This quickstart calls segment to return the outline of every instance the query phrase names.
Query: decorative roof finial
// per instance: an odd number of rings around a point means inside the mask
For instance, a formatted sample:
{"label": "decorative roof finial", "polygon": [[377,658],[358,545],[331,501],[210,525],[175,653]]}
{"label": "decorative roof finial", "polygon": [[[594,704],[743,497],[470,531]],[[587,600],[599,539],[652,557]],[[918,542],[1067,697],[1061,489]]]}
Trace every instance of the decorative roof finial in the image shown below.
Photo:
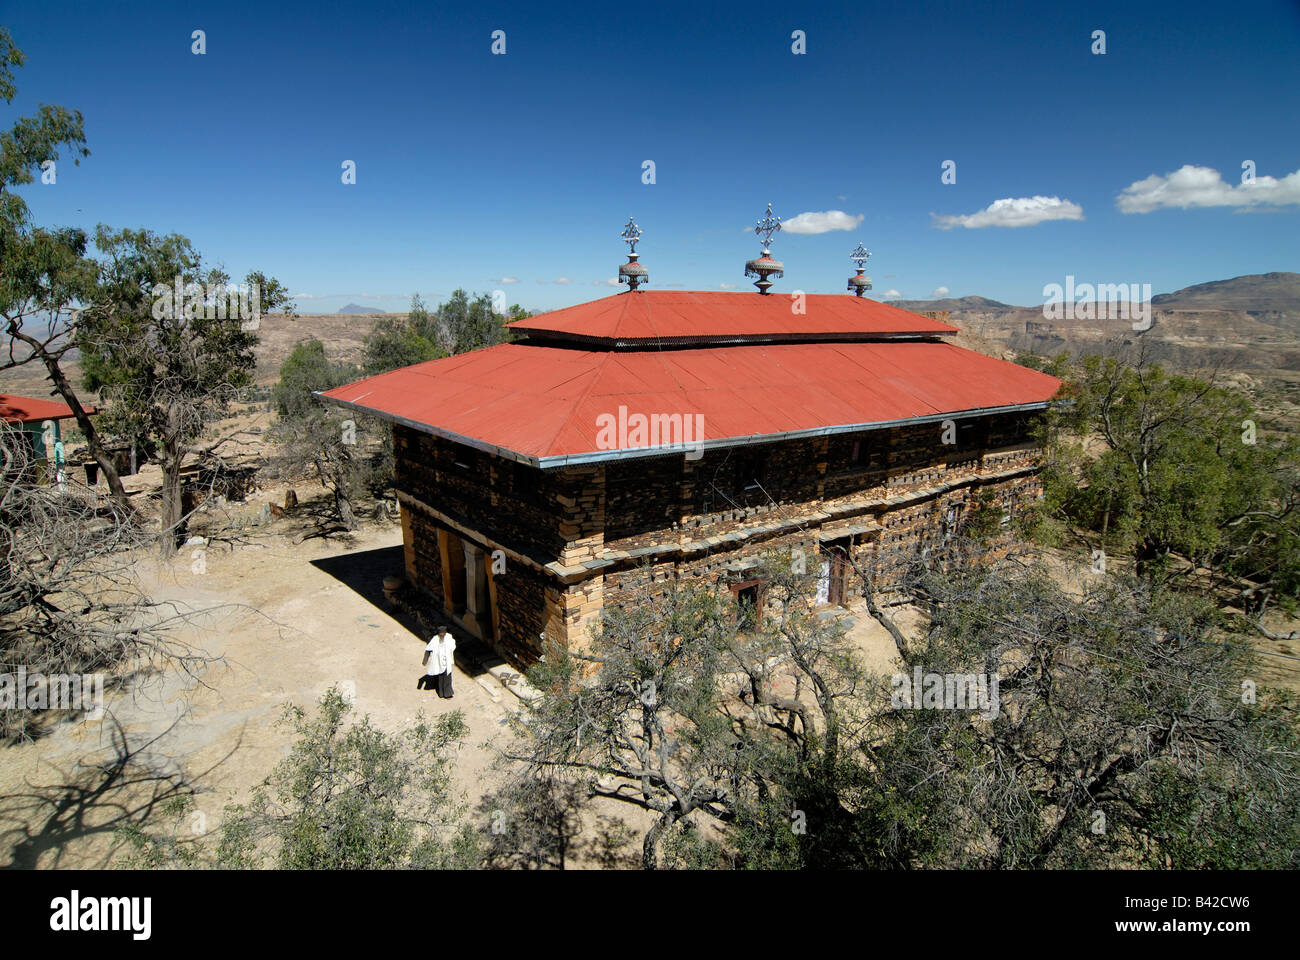
{"label": "decorative roof finial", "polygon": [[770,246],[772,235],[781,230],[781,217],[774,217],[771,203],[768,203],[765,217],[757,221],[754,232],[761,238],[763,244],[760,258],[746,262],[745,277],[760,277],[755,283],[761,294],[766,294],[772,285],[769,276],[783,277],[783,263],[770,257]]}
{"label": "decorative roof finial", "polygon": [[639,256],[635,251],[636,245],[643,233],[630,216],[621,235],[622,239],[629,244],[629,258],[628,262],[620,266],[618,279],[620,283],[626,283],[629,287],[629,291],[635,291],[639,285],[648,282],[648,269],[637,261]]}
{"label": "decorative roof finial", "polygon": [[781,230],[781,218],[773,216],[772,204],[768,203],[765,217],[757,222],[755,228],[755,234],[763,238],[763,252],[768,254],[772,235]]}
{"label": "decorative roof finial", "polygon": [[872,289],[872,281],[863,274],[865,262],[871,255],[860,242],[854,251],[850,254],[849,259],[856,264],[857,270],[856,275],[848,280],[847,289],[858,297],[862,297],[866,291]]}

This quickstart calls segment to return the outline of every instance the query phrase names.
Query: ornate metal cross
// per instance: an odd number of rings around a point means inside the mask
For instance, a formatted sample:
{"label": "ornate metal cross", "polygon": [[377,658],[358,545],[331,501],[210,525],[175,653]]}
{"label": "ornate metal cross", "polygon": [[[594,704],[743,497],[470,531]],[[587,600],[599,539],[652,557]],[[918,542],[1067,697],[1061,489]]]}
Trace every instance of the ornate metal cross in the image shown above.
{"label": "ornate metal cross", "polygon": [[850,254],[849,259],[856,264],[858,271],[862,270],[866,260],[870,258],[871,254],[864,247],[862,243],[859,243],[854,251]]}
{"label": "ornate metal cross", "polygon": [[643,233],[635,223],[632,217],[629,217],[629,221],[621,235],[622,239],[629,244],[629,252],[634,254],[636,244]]}
{"label": "ornate metal cross", "polygon": [[765,250],[770,244],[772,235],[781,230],[781,217],[773,217],[772,204],[768,203],[765,217],[756,223],[755,232],[761,239]]}

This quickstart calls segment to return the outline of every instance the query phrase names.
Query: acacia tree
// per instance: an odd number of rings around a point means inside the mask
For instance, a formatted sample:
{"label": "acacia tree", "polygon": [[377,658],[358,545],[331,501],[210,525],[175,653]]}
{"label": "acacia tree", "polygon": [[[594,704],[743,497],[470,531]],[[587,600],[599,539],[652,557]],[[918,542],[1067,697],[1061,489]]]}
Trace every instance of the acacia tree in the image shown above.
{"label": "acacia tree", "polygon": [[514,791],[553,790],[550,779],[563,773],[579,778],[590,798],[606,798],[650,811],[656,817],[642,838],[642,867],[722,856],[725,849],[702,840],[701,829],[769,820],[783,825],[840,820],[840,774],[844,745],[858,735],[863,719],[853,700],[863,678],[838,625],[821,621],[812,612],[810,576],[794,570],[790,558],[771,553],[760,572],[770,581],[763,615],[748,615],[707,587],[671,585],[606,610],[588,651],[552,651],[528,676],[542,694],[514,724],[519,739],[504,755],[526,765]]}
{"label": "acacia tree", "polygon": [[1149,588],[1140,582],[1107,575],[1086,583],[1081,598],[1069,595],[1042,570],[1018,561],[934,574],[923,587],[933,599],[931,620],[908,665],[939,675],[981,674],[999,677],[999,705],[992,720],[954,709],[882,709],[879,734],[863,745],[864,777],[861,817],[888,842],[872,851],[882,865],[973,867],[1245,867],[1294,865],[1300,826],[1295,809],[1300,784],[1299,741],[1292,717],[1294,697],[1257,688],[1258,664],[1218,631],[1216,610],[1202,598]]}
{"label": "acacia tree", "polygon": [[[221,270],[206,270],[189,240],[177,234],[159,236],[148,230],[112,230],[100,224],[94,243],[103,254],[89,306],[80,314],[75,329],[75,343],[81,353],[86,385],[109,401],[104,420],[126,436],[137,437],[156,448],[162,471],[160,548],[169,556],[183,537],[184,518],[181,497],[181,469],[187,457],[210,457],[239,432],[204,440],[209,427],[227,415],[232,400],[251,383],[257,337],[246,318],[224,301],[229,279]],[[291,304],[285,287],[257,271],[245,278],[256,304],[249,307],[253,317]]]}
{"label": "acacia tree", "polygon": [[436,329],[438,333],[437,343],[449,354],[458,354],[505,342],[510,338],[509,332],[503,325],[503,318],[497,316],[493,310],[491,297],[486,294],[472,296],[458,287],[446,302],[437,307]]}
{"label": "acacia tree", "polygon": [[433,322],[417,294],[413,299],[411,313],[406,317],[388,315],[378,318],[364,340],[364,374],[370,376],[446,356],[446,352],[439,348],[434,338]]}
{"label": "acacia tree", "polygon": [[1138,575],[1148,580],[1193,585],[1202,571],[1210,571],[1216,584],[1229,586],[1241,596],[1253,627],[1262,631],[1260,616],[1270,601],[1293,610],[1300,595],[1300,439],[1266,434],[1261,417],[1244,396],[1207,379],[1167,373],[1141,352],[1130,358],[1089,356],[1068,373],[1074,402],[1050,414],[1047,427],[1048,456],[1044,475],[1047,511],[1091,535],[1108,553],[1132,552]]}
{"label": "acacia tree", "polygon": [[605,797],[649,811],[655,820],[642,839],[642,867],[656,869],[661,838],[684,818],[706,816],[723,822],[730,817],[729,785],[740,776],[745,757],[718,736],[723,730],[712,707],[717,695],[721,629],[725,629],[725,614],[715,598],[699,591],[669,590],[658,603],[639,603],[603,620],[589,652],[554,650],[528,674],[530,681],[544,693],[511,721],[518,740],[504,755],[524,765],[518,789],[541,789],[555,776],[568,775],[577,779],[591,796]]}
{"label": "acacia tree", "polygon": [[[36,171],[57,173],[57,163],[65,153],[77,164],[88,155],[81,112],[43,104],[34,117],[19,118],[10,130],[0,133],[0,317],[10,342],[1,370],[36,361],[44,366],[55,391],[68,404],[121,511],[129,511],[127,494],[95,425],[62,367],[66,355],[73,349],[72,327],[80,308],[93,288],[95,264],[86,257],[87,235],[77,228],[45,229],[31,225],[28,206],[14,188],[33,183]],[[26,57],[13,44],[9,31],[0,26],[0,98],[11,103],[16,91],[11,67],[23,66]]]}
{"label": "acacia tree", "polygon": [[246,803],[226,807],[216,843],[185,836],[180,827],[189,823],[185,799],[173,810],[178,822],[169,832],[161,832],[152,824],[132,822],[120,832],[131,847],[130,864],[152,868],[179,866],[188,867],[361,870],[366,869],[449,869],[477,867],[481,856],[478,836],[465,819],[465,806],[455,792],[451,776],[455,753],[469,730],[458,710],[427,723],[422,717],[398,736],[374,727],[368,716],[347,725],[352,706],[336,687],[323,694],[313,715],[298,706],[287,707],[284,717],[297,736],[289,752]]}
{"label": "acacia tree", "polygon": [[281,377],[273,391],[273,402],[278,418],[268,435],[280,445],[281,454],[290,472],[310,471],[331,494],[335,517],[346,530],[353,530],[357,525],[353,503],[360,488],[374,477],[368,458],[368,450],[377,444],[382,446],[382,439],[374,436],[373,420],[322,403],[312,393],[330,389],[356,379],[358,371],[353,365],[329,361],[320,341],[313,339],[297,345],[281,366]]}

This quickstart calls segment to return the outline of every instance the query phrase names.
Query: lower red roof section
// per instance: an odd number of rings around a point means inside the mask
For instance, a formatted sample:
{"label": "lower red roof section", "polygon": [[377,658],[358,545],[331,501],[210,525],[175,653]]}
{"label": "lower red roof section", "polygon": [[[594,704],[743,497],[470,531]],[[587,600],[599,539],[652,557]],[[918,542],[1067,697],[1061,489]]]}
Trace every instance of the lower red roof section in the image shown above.
{"label": "lower red roof section", "polygon": [[706,446],[727,439],[774,437],[787,433],[876,424],[996,408],[1044,405],[1061,383],[1054,377],[943,342],[923,341],[748,345],[679,350],[622,352],[590,351],[524,344],[506,344],[396,370],[324,392],[325,398],[546,466],[549,458],[598,459],[609,443],[598,443],[602,415],[617,418],[622,406],[627,414],[702,416]]}

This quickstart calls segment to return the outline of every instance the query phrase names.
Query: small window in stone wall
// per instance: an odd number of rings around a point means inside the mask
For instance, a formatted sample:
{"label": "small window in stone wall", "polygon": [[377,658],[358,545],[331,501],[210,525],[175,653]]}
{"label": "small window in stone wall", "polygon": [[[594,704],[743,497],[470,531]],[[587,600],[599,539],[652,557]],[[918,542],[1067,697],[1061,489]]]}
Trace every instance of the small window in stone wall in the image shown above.
{"label": "small window in stone wall", "polygon": [[755,452],[741,450],[736,457],[735,477],[736,485],[740,490],[747,491],[758,489],[763,483],[765,469],[765,462],[763,457]]}
{"label": "small window in stone wall", "polygon": [[834,438],[828,452],[828,461],[827,472],[831,475],[859,474],[871,468],[873,455],[873,441],[865,437],[851,435]]}
{"label": "small window in stone wall", "polygon": [[973,451],[984,448],[987,444],[989,432],[989,422],[987,416],[962,419],[957,422],[957,449],[962,452]]}
{"label": "small window in stone wall", "polygon": [[748,506],[766,502],[768,496],[765,492],[767,457],[759,451],[741,448],[734,451],[731,458],[730,489],[721,491],[737,505]]}

